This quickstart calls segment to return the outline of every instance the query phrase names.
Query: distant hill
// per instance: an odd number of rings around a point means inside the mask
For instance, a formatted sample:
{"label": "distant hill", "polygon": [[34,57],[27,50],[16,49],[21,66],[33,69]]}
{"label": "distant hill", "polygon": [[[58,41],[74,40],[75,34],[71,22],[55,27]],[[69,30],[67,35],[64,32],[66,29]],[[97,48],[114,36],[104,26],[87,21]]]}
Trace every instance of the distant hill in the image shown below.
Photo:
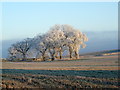
{"label": "distant hill", "polygon": [[109,55],[110,54],[116,54],[114,53],[118,54],[116,53],[120,52],[120,49],[114,49],[112,50],[106,50],[97,52],[87,53],[85,54],[81,54],[82,56],[86,55],[90,55],[99,56],[107,54]]}

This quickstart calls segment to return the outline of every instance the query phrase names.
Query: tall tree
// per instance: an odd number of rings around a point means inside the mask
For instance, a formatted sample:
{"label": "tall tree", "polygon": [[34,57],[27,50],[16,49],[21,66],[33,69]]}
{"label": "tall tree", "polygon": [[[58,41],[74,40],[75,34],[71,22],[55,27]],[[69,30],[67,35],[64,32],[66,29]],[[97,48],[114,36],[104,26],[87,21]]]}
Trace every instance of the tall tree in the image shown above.
{"label": "tall tree", "polygon": [[79,57],[79,50],[81,45],[82,47],[82,48],[86,46],[84,42],[87,41],[88,41],[88,39],[86,35],[81,32],[79,31],[81,30],[76,29],[69,25],[63,25],[61,26],[62,28],[63,33],[64,31],[65,39],[64,39],[66,43],[65,46],[66,44],[69,48],[70,59],[71,57],[72,59],[72,55],[74,51],[76,59],[80,58]]}
{"label": "tall tree", "polygon": [[60,58],[61,60],[62,56],[62,50],[63,44],[62,40],[64,39],[64,34],[62,30],[61,32],[59,25],[54,25],[56,26],[51,27],[47,34],[47,35],[46,39],[49,45],[49,52],[51,56],[51,59],[54,60],[55,59],[55,55],[58,51],[59,52]]}

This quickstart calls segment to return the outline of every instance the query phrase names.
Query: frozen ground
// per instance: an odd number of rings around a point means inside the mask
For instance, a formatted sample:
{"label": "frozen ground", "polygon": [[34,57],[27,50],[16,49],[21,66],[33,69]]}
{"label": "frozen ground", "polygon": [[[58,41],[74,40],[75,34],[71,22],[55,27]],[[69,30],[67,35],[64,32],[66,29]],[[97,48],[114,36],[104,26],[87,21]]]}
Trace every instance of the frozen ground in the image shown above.
{"label": "frozen ground", "polygon": [[4,88],[23,88],[37,89],[42,88],[46,89],[55,88],[53,89],[59,88],[72,89],[76,90],[80,88],[119,88],[118,81],[119,81],[118,74],[119,76],[118,65],[118,56],[117,54],[115,55],[109,55],[99,56],[89,55],[81,56],[81,59],[79,60],[58,60],[51,62],[53,61],[37,62],[2,62],[2,69],[1,67],[2,72],[1,77],[2,75],[2,82],[1,86]]}

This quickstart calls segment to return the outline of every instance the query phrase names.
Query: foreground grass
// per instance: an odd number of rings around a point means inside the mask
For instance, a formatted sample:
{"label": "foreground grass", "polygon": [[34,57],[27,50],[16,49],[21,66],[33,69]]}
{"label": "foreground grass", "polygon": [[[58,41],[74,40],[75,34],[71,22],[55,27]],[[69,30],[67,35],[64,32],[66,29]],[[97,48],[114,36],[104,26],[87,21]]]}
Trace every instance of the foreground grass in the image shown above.
{"label": "foreground grass", "polygon": [[21,70],[15,69],[17,70],[11,69],[3,69],[2,80],[2,87],[5,88],[38,88],[67,88],[65,89],[72,88],[105,88],[118,88],[118,71],[116,70],[92,70],[86,71],[68,70]]}

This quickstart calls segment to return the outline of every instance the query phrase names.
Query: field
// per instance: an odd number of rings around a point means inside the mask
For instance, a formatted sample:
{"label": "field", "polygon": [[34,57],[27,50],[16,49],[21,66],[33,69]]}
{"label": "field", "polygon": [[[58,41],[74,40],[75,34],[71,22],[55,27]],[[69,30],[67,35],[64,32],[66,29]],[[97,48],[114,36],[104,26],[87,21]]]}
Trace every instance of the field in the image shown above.
{"label": "field", "polygon": [[1,77],[2,75],[2,82],[1,86],[4,88],[30,88],[37,89],[41,88],[48,89],[63,88],[73,90],[81,88],[116,88],[116,90],[119,86],[118,84],[119,79],[118,76],[119,72],[118,67],[118,53],[112,53],[104,53],[101,55],[90,54],[82,55],[80,60],[58,60],[54,61],[36,62],[2,62],[2,69],[1,67],[2,72]]}

